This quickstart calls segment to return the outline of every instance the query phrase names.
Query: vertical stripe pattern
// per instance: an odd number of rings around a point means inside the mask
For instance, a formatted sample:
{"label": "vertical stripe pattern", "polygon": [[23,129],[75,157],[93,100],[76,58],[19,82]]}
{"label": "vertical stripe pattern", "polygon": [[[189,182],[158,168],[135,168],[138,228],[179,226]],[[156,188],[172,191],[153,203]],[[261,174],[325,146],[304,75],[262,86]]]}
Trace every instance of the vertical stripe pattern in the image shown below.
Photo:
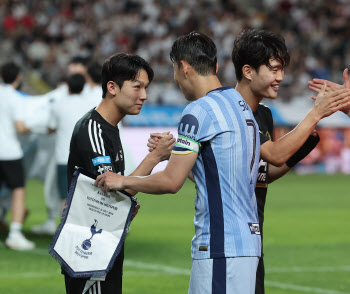
{"label": "vertical stripe pattern", "polygon": [[104,157],[106,153],[105,152],[104,142],[102,136],[102,129],[100,125],[91,119],[89,120],[88,131],[89,137],[92,148],[94,152],[103,155]]}
{"label": "vertical stripe pattern", "polygon": [[217,166],[214,154],[209,142],[204,142],[202,145],[202,154],[205,172],[206,185],[207,189],[208,197],[209,208],[210,222],[210,247],[211,251],[210,254],[210,258],[215,258],[218,252],[224,253],[224,228],[223,211],[221,194],[220,183],[219,179]]}
{"label": "vertical stripe pattern", "polygon": [[212,277],[213,275],[212,282],[212,294],[225,294],[226,292],[226,258],[216,258],[218,259],[213,259],[213,272]]}

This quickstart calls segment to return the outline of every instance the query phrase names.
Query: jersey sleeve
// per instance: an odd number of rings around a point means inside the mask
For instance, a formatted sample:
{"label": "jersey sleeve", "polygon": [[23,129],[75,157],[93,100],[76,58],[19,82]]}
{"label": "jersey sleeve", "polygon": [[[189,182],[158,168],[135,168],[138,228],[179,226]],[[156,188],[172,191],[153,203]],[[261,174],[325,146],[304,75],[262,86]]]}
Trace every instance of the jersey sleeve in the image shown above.
{"label": "jersey sleeve", "polygon": [[177,141],[173,149],[172,154],[178,154],[185,155],[194,152],[199,153],[201,143],[210,140],[215,134],[212,118],[206,110],[199,105],[197,104],[187,106],[184,111],[180,122],[178,126],[178,136]]}

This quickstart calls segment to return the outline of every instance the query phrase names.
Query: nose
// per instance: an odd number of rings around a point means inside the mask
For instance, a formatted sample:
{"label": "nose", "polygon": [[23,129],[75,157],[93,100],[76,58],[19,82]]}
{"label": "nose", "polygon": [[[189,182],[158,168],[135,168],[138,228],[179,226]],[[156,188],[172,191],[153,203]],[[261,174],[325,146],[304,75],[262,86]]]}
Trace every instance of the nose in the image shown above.
{"label": "nose", "polygon": [[284,70],[279,70],[277,75],[276,80],[280,82],[283,81],[284,77]]}
{"label": "nose", "polygon": [[140,96],[140,99],[144,101],[145,100],[147,100],[148,96],[147,97],[147,92],[146,88],[143,88]]}

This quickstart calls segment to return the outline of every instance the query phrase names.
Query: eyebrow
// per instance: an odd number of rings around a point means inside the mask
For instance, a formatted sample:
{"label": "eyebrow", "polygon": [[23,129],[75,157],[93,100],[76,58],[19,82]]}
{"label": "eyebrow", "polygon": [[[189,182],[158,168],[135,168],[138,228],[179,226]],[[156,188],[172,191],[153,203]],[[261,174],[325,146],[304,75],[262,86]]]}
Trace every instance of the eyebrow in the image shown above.
{"label": "eyebrow", "polygon": [[146,83],[140,80],[134,80],[133,83],[139,83],[144,86],[147,87],[148,85],[150,83],[147,83],[147,85],[145,84]]}

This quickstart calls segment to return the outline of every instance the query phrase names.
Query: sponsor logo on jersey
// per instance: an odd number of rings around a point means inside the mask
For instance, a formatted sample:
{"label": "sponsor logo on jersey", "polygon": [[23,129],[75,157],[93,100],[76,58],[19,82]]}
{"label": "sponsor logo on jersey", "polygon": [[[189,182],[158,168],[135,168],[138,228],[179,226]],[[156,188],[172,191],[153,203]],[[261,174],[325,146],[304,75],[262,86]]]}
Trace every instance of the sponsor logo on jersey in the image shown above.
{"label": "sponsor logo on jersey", "polygon": [[111,163],[111,159],[110,156],[100,156],[102,157],[97,157],[92,159],[93,165],[95,166],[101,164],[107,163]]}
{"label": "sponsor logo on jersey", "polygon": [[260,235],[260,228],[259,223],[248,223],[249,228],[251,232],[251,234]]}
{"label": "sponsor logo on jersey", "polygon": [[189,138],[179,135],[175,146],[187,149],[197,153],[199,152],[199,143]]}
{"label": "sponsor logo on jersey", "polygon": [[249,106],[248,105],[244,100],[241,100],[238,102],[241,107],[242,107],[243,111],[249,110]]}
{"label": "sponsor logo on jersey", "polygon": [[198,133],[199,127],[199,123],[196,117],[190,114],[186,114],[188,115],[183,116],[179,124],[178,129],[178,133],[181,134],[182,134],[189,138],[194,139],[196,134]]}
{"label": "sponsor logo on jersey", "polygon": [[98,171],[97,169],[98,173],[103,174],[105,172],[109,172],[107,171],[113,172],[113,170],[112,166],[99,166]]}

